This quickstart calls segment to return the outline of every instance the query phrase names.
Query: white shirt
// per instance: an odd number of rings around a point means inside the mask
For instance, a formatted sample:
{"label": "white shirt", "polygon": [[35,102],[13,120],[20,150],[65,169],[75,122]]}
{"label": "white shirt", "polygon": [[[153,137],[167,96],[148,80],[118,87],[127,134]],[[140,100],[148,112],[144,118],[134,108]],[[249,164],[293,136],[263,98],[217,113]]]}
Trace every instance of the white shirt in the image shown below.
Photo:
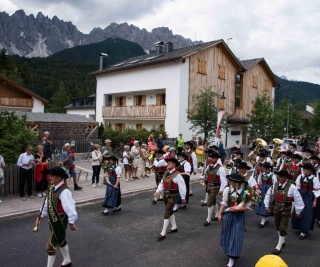
{"label": "white shirt", "polygon": [[115,172],[117,175],[117,177],[121,177],[122,173],[122,168],[120,166],[116,166],[115,171]]}
{"label": "white shirt", "polygon": [[291,157],[290,159],[286,159],[286,157],[282,162],[281,166],[280,166],[279,170],[282,170],[285,164],[292,162],[291,161]]}
{"label": "white shirt", "polygon": [[[77,219],[78,216],[76,211],[75,202],[72,197],[72,194],[70,190],[69,189],[65,189],[60,193],[59,198],[61,202],[63,208],[68,217],[68,220],[70,224],[74,224],[74,223]],[[47,210],[47,198],[41,215],[41,218],[45,217],[48,215]],[[62,181],[57,185],[55,186],[54,190],[58,189],[64,182]]]}
{"label": "white shirt", "polygon": [[228,182],[226,177],[226,173],[224,167],[222,165],[221,166],[218,162],[213,165],[211,164],[207,166],[206,171],[207,173],[207,170],[211,167],[209,166],[213,166],[214,168],[219,164],[220,166],[220,167],[217,172],[217,175],[221,176],[220,177],[220,187],[219,191],[222,192],[223,192],[224,188],[226,187]]}
{"label": "white shirt", "polygon": [[[288,191],[288,197],[292,197],[294,200],[293,204],[294,202],[295,210],[296,214],[300,214],[304,207],[304,203],[302,198],[299,192],[296,187],[292,184],[291,184]],[[274,194],[274,190],[275,184],[273,186],[269,188],[265,196],[264,203],[264,204],[267,209],[270,205],[271,196],[275,195]],[[282,186],[282,188],[284,188],[287,182],[287,180]],[[280,182],[279,185],[280,187]]]}
{"label": "white shirt", "polygon": [[269,174],[264,173],[260,173],[258,177],[258,184],[262,184],[262,181],[261,176],[263,175],[267,175],[269,178],[272,174],[272,182],[273,184],[277,182],[277,179],[276,175],[275,175],[271,172],[267,173]]}
{"label": "white shirt", "polygon": [[181,162],[180,165],[183,165],[184,169],[184,171],[186,174],[187,175],[191,176],[190,175],[191,171],[191,166],[189,162],[185,160]]}
{"label": "white shirt", "polygon": [[248,186],[252,188],[252,187],[257,185],[257,184],[256,180],[255,180],[253,175],[251,175],[247,180],[248,175],[247,171],[243,176],[243,178],[247,181],[248,185]]}
{"label": "white shirt", "polygon": [[154,162],[154,166],[158,168],[162,167],[167,166],[167,163],[163,157],[159,159],[155,159]]}
{"label": "white shirt", "polygon": [[92,151],[92,166],[99,166],[101,162],[101,159],[102,155],[100,150],[96,150]]}
{"label": "white shirt", "polygon": [[[186,187],[185,182],[183,178],[180,174],[178,174],[173,178],[173,182],[177,184],[178,184],[179,193],[181,197],[181,199],[185,199],[186,195]],[[162,179],[156,191],[158,193],[162,192],[164,190],[163,183],[163,179]],[[175,169],[174,169],[169,173],[172,174]]]}
{"label": "white shirt", "polygon": [[32,154],[28,155],[26,151],[25,153],[20,154],[20,155],[17,162],[17,166],[21,167],[22,168],[28,170],[33,168],[33,165],[31,164],[27,166],[23,166],[23,164],[31,163],[32,161],[32,164],[34,160],[34,156]]}
{"label": "white shirt", "polygon": [[313,189],[315,190],[319,190],[320,188],[319,179],[312,174],[313,175],[311,175],[307,177],[304,175],[299,175],[295,182],[296,184],[297,189],[301,189],[301,181],[307,181],[308,177],[309,179],[314,177],[313,182]]}
{"label": "white shirt", "polygon": [[136,159],[140,158],[140,147],[133,146],[131,149],[131,153],[133,154],[134,158],[138,158]]}
{"label": "white shirt", "polygon": [[128,158],[124,156],[129,156],[130,154],[130,152],[128,151],[124,151],[123,154],[123,164],[129,164]]}
{"label": "white shirt", "polygon": [[[195,153],[193,152],[192,151],[190,155],[192,159],[193,171],[193,172],[197,172],[197,164],[198,166],[197,161],[197,157]],[[186,150],[186,154],[190,154],[189,153],[191,149],[187,151]]]}
{"label": "white shirt", "polygon": [[2,164],[4,168],[5,165],[5,162],[3,157],[0,155],[0,169],[2,169]]}
{"label": "white shirt", "polygon": [[[233,187],[229,186],[231,187],[226,187],[223,191],[223,195],[222,200],[220,204],[225,205],[223,206],[228,206],[229,196],[229,188],[230,190],[230,196],[237,197],[238,197],[237,192],[240,195],[244,189],[243,187],[242,187],[235,191]],[[250,209],[251,203],[250,201],[246,203],[246,207],[249,209]]]}

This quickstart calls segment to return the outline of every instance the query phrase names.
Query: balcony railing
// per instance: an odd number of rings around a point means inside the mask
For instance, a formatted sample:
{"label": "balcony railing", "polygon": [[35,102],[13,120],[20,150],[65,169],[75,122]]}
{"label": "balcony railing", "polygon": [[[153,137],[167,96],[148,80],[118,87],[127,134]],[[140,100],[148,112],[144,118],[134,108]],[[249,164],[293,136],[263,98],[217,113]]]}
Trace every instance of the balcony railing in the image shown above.
{"label": "balcony railing", "polygon": [[21,107],[27,107],[32,108],[33,106],[33,99],[23,98],[16,98],[4,97],[0,97],[0,106],[4,106]]}
{"label": "balcony railing", "polygon": [[163,120],[166,116],[166,106],[164,105],[159,106],[151,105],[149,106],[120,106],[102,107],[102,114],[103,118],[123,118],[127,117],[136,118],[163,118]]}

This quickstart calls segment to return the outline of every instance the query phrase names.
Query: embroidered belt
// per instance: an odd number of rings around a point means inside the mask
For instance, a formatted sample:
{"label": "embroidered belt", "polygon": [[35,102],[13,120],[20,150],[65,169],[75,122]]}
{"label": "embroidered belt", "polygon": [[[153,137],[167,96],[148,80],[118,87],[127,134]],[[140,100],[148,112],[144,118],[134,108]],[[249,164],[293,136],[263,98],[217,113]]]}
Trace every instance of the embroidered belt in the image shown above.
{"label": "embroidered belt", "polygon": [[292,206],[292,202],[282,202],[276,201],[273,203],[277,206],[282,207],[291,207]]}

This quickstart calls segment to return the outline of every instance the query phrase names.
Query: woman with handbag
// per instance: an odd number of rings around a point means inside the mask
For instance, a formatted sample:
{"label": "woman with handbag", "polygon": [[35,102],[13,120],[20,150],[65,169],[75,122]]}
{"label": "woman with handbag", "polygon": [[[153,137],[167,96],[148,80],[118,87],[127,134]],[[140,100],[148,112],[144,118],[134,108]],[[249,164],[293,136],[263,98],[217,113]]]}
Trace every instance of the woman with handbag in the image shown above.
{"label": "woman with handbag", "polygon": [[48,169],[48,164],[49,160],[44,153],[44,148],[42,145],[38,145],[37,148],[38,149],[37,153],[34,157],[35,161],[36,161],[35,172],[35,188],[38,193],[37,192],[38,197],[45,197],[46,195],[45,191],[47,190],[48,186],[48,182],[47,175],[43,172]]}
{"label": "woman with handbag", "polygon": [[93,172],[92,177],[92,187],[96,188],[98,184],[99,187],[103,186],[99,183],[100,170],[101,168],[101,163],[102,155],[100,149],[100,145],[96,144],[93,146],[92,157],[92,168]]}

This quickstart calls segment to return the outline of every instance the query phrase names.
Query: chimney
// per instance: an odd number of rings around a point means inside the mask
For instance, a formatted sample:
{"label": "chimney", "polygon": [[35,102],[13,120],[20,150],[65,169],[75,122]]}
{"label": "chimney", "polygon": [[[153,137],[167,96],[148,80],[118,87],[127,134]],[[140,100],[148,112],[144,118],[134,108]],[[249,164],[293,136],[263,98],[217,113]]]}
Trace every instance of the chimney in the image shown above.
{"label": "chimney", "polygon": [[166,45],[166,51],[168,52],[173,51],[173,43],[172,42],[168,42]]}
{"label": "chimney", "polygon": [[155,43],[156,47],[156,54],[160,54],[163,53],[163,49],[164,43],[163,41],[159,41]]}
{"label": "chimney", "polygon": [[108,54],[104,53],[100,53],[100,66],[99,70],[101,71],[103,68],[104,58],[107,58],[108,56]]}

